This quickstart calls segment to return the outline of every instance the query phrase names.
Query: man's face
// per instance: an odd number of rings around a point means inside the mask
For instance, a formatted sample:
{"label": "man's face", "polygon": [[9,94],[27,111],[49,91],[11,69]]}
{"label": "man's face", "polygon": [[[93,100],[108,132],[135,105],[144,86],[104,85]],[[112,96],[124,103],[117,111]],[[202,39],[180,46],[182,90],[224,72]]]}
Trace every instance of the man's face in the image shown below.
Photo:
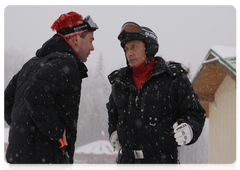
{"label": "man's face", "polygon": [[94,39],[93,32],[88,32],[86,36],[84,37],[86,38],[80,38],[82,37],[78,36],[77,37],[79,41],[78,40],[78,45],[75,50],[78,55],[78,56],[82,62],[86,62],[87,61],[87,57],[90,55],[90,51],[93,51],[94,49],[93,43]]}
{"label": "man's face", "polygon": [[132,68],[138,67],[138,66],[147,61],[147,57],[145,51],[145,43],[144,45],[143,41],[139,40],[134,40],[127,42],[125,45],[126,56],[129,64]]}

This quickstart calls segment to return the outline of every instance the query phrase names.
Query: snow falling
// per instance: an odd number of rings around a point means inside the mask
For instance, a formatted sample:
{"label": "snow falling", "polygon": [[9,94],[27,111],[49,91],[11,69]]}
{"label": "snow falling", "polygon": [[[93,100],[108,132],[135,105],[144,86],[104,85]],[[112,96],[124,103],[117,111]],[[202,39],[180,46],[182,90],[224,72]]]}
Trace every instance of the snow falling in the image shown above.
{"label": "snow falling", "polygon": [[[88,78],[83,79],[81,95],[78,125],[76,122],[77,130],[77,135],[76,148],[86,145],[102,139],[108,141],[109,138],[107,129],[108,127],[108,121],[106,105],[111,89],[111,87],[104,71],[103,57],[99,55],[96,68],[89,68],[88,74]],[[180,161],[183,163],[207,163],[207,149],[208,145],[207,140],[208,129],[205,129],[203,134],[200,138],[198,142],[192,146],[184,147],[179,148]],[[137,128],[142,126],[142,122],[136,119]],[[64,66],[63,70],[65,73],[69,73],[69,68]],[[154,125],[154,120],[157,118],[150,118],[150,123],[153,122],[152,125]],[[155,88],[155,89],[158,94],[158,89]],[[77,162],[82,161],[78,160],[74,160]],[[16,72],[15,68],[12,72]],[[114,160],[110,162],[110,163],[114,163]],[[5,78],[10,79],[9,76]],[[75,159],[78,157],[75,155]],[[9,68],[14,68],[13,66]]]}

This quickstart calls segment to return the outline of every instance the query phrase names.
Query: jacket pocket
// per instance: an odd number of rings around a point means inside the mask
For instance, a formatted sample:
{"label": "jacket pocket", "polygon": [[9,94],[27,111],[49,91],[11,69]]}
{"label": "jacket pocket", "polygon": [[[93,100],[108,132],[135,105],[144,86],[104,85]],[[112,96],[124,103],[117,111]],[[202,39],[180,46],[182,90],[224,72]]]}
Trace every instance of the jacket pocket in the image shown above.
{"label": "jacket pocket", "polygon": [[114,98],[115,103],[118,109],[121,109],[124,105],[125,107],[126,102],[126,98],[124,94],[118,94],[120,95],[115,95]]}
{"label": "jacket pocket", "polygon": [[9,143],[13,144],[26,145],[34,145],[34,140],[35,126],[24,123],[14,122],[10,125],[9,138]]}
{"label": "jacket pocket", "polygon": [[18,163],[16,164],[23,163],[35,163],[35,156],[34,141],[34,137],[35,127],[33,126],[27,125],[26,123],[12,122],[11,126],[10,124],[9,139],[9,143],[6,154],[6,158],[7,162],[12,163]]}

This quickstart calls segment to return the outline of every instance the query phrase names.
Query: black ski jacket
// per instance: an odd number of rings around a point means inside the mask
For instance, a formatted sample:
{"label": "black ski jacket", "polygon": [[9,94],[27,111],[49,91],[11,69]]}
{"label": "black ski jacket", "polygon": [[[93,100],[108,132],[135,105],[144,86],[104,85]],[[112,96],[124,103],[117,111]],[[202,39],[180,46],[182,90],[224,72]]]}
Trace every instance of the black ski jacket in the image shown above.
{"label": "black ski jacket", "polygon": [[200,104],[198,97],[194,91],[190,82],[186,75],[186,72],[179,63],[172,63],[168,64],[160,57],[155,57],[155,64],[153,72],[148,79],[144,82],[139,91],[137,91],[132,75],[132,69],[128,66],[119,70],[115,71],[108,76],[109,80],[112,85],[112,91],[107,104],[108,114],[109,135],[110,135],[117,130],[119,141],[122,147],[123,156],[119,163],[134,163],[134,156],[132,150],[142,150],[145,154],[145,163],[177,163],[177,144],[174,137],[173,124],[178,120],[184,121],[190,125],[193,131],[193,139],[189,144],[194,143],[200,135],[205,121],[205,111]]}
{"label": "black ski jacket", "polygon": [[68,145],[67,147],[70,157],[70,163],[73,163],[74,146],[76,140],[78,116],[82,78],[87,77],[87,68],[79,59],[70,45],[65,38],[58,34],[56,34],[51,38],[36,52],[36,56],[29,60],[22,68],[12,79],[5,90],[5,120],[10,127],[9,136],[9,145],[6,154],[6,160],[10,163],[66,163],[65,158],[59,149],[56,140],[52,140],[49,138],[62,138],[64,130],[66,128],[66,133]]}

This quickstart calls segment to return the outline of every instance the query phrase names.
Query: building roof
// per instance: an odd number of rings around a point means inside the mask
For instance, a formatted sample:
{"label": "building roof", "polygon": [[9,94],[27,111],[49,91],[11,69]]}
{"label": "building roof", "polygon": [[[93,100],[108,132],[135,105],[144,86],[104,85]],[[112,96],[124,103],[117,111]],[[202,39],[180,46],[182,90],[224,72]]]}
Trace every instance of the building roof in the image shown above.
{"label": "building roof", "polygon": [[215,57],[218,58],[219,58],[220,62],[223,62],[221,63],[230,69],[228,70],[231,70],[235,75],[236,73],[236,48],[232,47],[222,46],[213,46],[210,50],[209,52],[213,54],[214,55],[215,53]]}
{"label": "building roof", "polygon": [[229,76],[236,81],[236,48],[232,47],[220,46],[214,46],[212,47],[211,47],[202,63],[192,81],[193,86],[195,91],[198,95],[200,99],[200,101],[205,102],[212,102],[214,99],[214,95],[216,91],[227,74]]}
{"label": "building roof", "polygon": [[197,72],[194,77],[192,81],[192,83],[197,76],[204,65],[210,62],[213,62],[213,60],[217,60],[227,67],[230,70],[236,75],[236,48],[234,47],[223,46],[217,45],[215,45],[211,47],[203,61]]}
{"label": "building roof", "polygon": [[8,143],[8,134],[9,128],[0,128],[0,135],[1,133],[0,139],[0,143]]}
{"label": "building roof", "polygon": [[232,70],[236,75],[236,55],[235,57],[231,57],[225,58],[225,61],[228,63],[232,66]]}

